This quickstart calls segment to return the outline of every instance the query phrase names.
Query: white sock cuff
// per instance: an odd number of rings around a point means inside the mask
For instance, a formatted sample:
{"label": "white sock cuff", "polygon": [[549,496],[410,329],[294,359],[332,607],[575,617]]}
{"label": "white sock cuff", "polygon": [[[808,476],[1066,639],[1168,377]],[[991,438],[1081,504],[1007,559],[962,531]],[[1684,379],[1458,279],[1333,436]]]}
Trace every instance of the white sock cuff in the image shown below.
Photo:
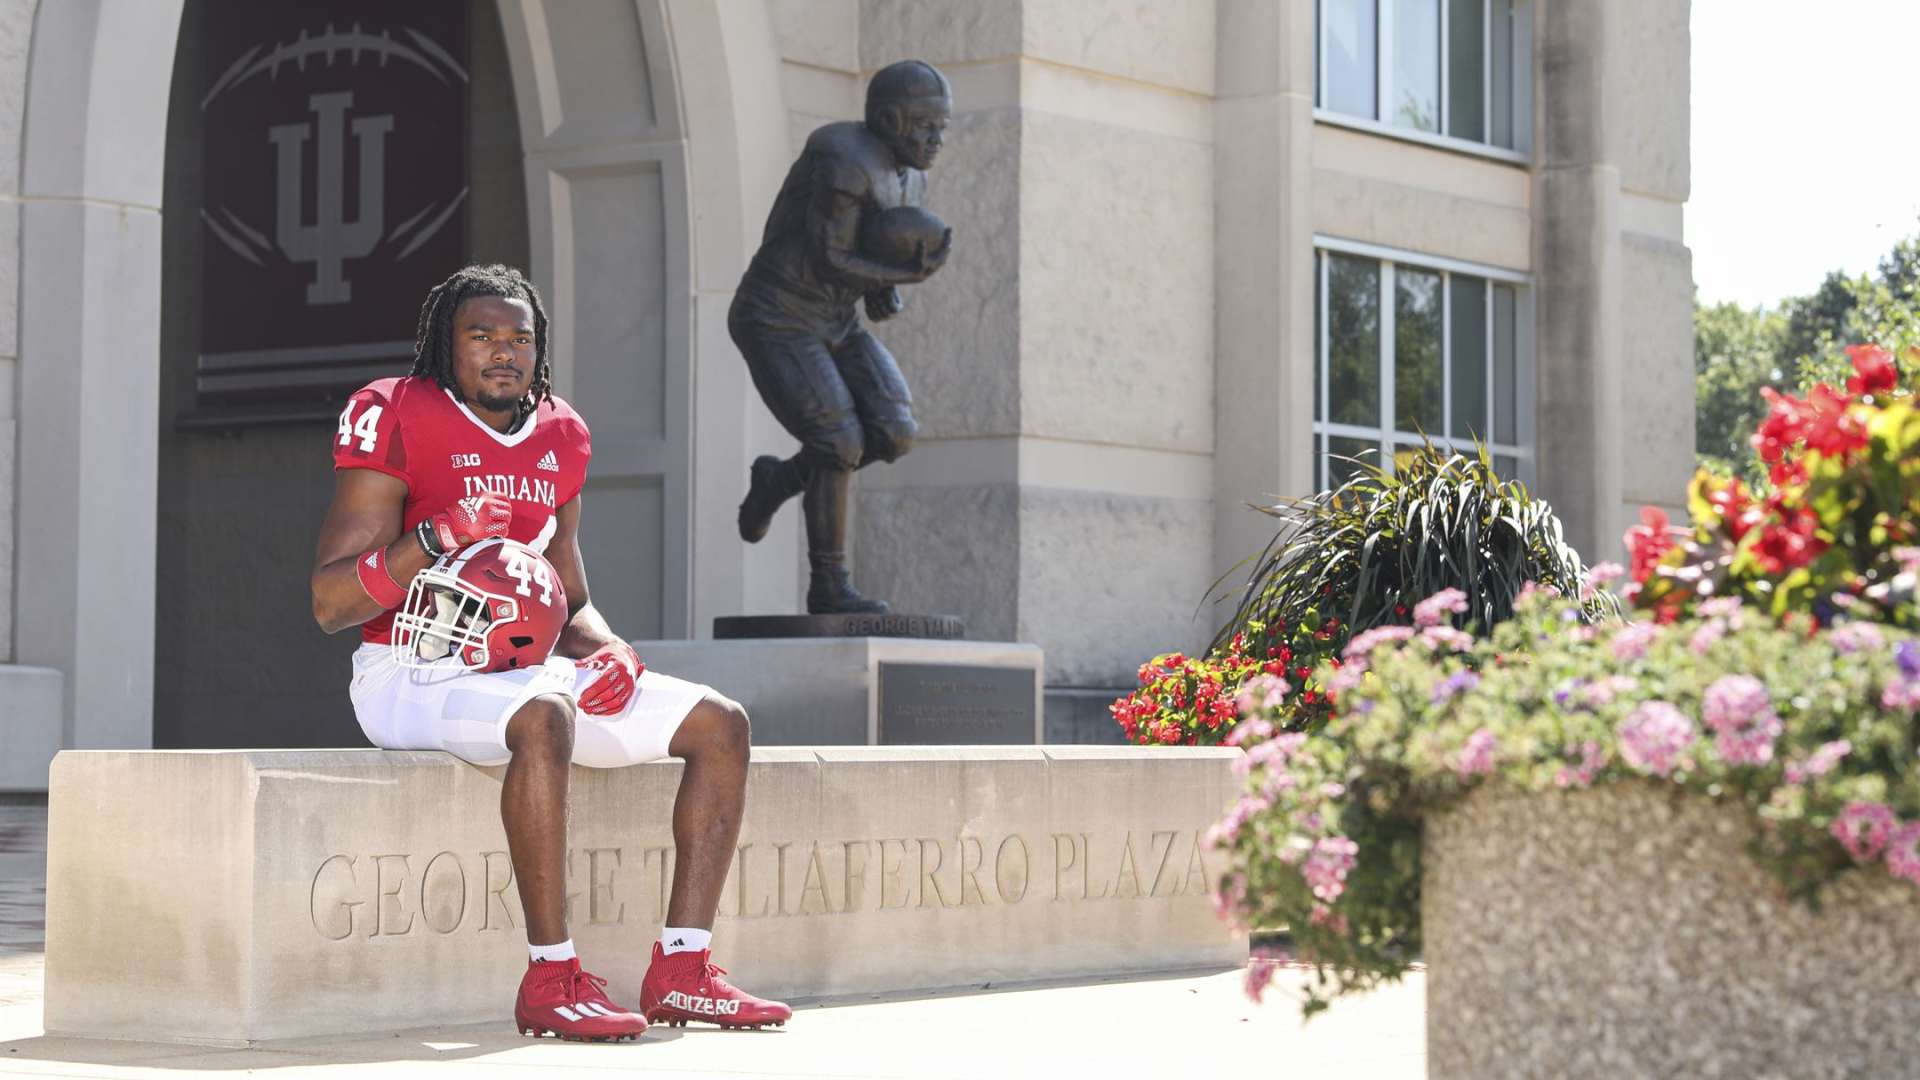
{"label": "white sock cuff", "polygon": [[571,938],[559,943],[544,945],[537,945],[529,942],[530,962],[544,961],[562,962],[576,958],[576,952]]}
{"label": "white sock cuff", "polygon": [[706,950],[710,948],[712,936],[711,930],[695,928],[685,928],[665,927],[660,940],[664,956],[682,952]]}

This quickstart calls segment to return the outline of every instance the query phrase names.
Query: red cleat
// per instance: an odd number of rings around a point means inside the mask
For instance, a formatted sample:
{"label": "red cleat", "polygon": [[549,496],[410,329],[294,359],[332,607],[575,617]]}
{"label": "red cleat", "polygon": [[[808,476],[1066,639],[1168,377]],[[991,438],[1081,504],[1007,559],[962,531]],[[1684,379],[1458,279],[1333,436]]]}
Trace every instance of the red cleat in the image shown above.
{"label": "red cleat", "polygon": [[578,959],[531,963],[519,989],[514,1014],[521,1034],[539,1037],[549,1032],[566,1041],[615,1041],[638,1038],[648,1025],[641,1016],[623,1009],[609,1000],[602,990],[606,981],[581,970]]}
{"label": "red cleat", "polygon": [[784,1003],[762,999],[739,990],[721,978],[725,971],[710,963],[710,950],[688,951],[665,956],[659,943],[654,943],[651,964],[643,983],[641,1010],[651,1024],[664,1022],[679,1028],[694,1020],[714,1023],[724,1028],[759,1028],[765,1025],[781,1025],[791,1018],[792,1010]]}

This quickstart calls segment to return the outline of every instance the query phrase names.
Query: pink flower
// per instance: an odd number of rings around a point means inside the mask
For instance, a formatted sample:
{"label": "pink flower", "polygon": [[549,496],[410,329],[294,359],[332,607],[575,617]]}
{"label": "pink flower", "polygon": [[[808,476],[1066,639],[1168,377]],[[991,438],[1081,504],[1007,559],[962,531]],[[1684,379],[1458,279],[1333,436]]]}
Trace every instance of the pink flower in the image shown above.
{"label": "pink flower", "polygon": [[1344,891],[1344,879],[1356,863],[1358,846],[1354,841],[1343,837],[1328,837],[1318,840],[1302,864],[1302,871],[1314,895],[1321,900],[1331,903]]}
{"label": "pink flower", "polygon": [[1285,695],[1291,691],[1291,686],[1284,679],[1264,674],[1255,677],[1244,684],[1236,696],[1235,703],[1241,716],[1249,716],[1257,712],[1277,708],[1283,703]]}
{"label": "pink flower", "polygon": [[1488,727],[1481,727],[1470,735],[1463,746],[1457,770],[1461,778],[1489,773],[1494,768],[1497,745],[1495,737]]}
{"label": "pink flower", "polygon": [[1564,788],[1576,786],[1582,788],[1590,786],[1595,776],[1606,763],[1606,756],[1598,742],[1588,741],[1581,748],[1581,760],[1575,765],[1561,768],[1557,771],[1554,779],[1557,786]]}
{"label": "pink flower", "polygon": [[1703,617],[1712,618],[1731,618],[1739,613],[1744,606],[1741,598],[1737,596],[1721,596],[1708,599],[1701,603],[1698,610]]}
{"label": "pink flower", "polygon": [[1636,660],[1643,658],[1652,642],[1660,635],[1661,629],[1657,624],[1647,623],[1637,623],[1628,626],[1616,633],[1609,645],[1616,659],[1623,661]]}
{"label": "pink flower", "polygon": [[1449,621],[1448,614],[1463,614],[1469,609],[1465,593],[1456,588],[1448,588],[1434,594],[1416,605],[1413,614],[1415,628],[1422,628],[1438,626]]}
{"label": "pink flower", "polygon": [[1365,658],[1356,658],[1336,669],[1326,682],[1325,688],[1330,694],[1343,695],[1358,688],[1369,668]]}
{"label": "pink flower", "polygon": [[1701,625],[1690,638],[1688,648],[1696,656],[1704,656],[1726,631],[1726,623],[1720,619],[1713,619]]}
{"label": "pink flower", "polygon": [[1284,962],[1283,958],[1276,954],[1262,952],[1249,956],[1245,987],[1248,998],[1256,1003],[1260,1002],[1266,989]]}
{"label": "pink flower", "polygon": [[1866,862],[1879,855],[1894,830],[1895,818],[1891,809],[1882,803],[1849,802],[1832,824],[1831,831],[1856,861]]}
{"label": "pink flower", "polygon": [[1618,577],[1624,573],[1624,568],[1616,563],[1604,561],[1589,568],[1584,578],[1580,594],[1581,601],[1590,599],[1609,581]]}
{"label": "pink flower", "polygon": [[1876,651],[1884,647],[1884,637],[1873,623],[1856,621],[1846,623],[1834,629],[1828,638],[1839,653],[1846,654]]}
{"label": "pink flower", "polygon": [[1824,744],[1803,762],[1799,761],[1789,762],[1785,769],[1787,781],[1792,784],[1801,784],[1811,778],[1823,775],[1851,751],[1851,743],[1847,740],[1836,740]]}
{"label": "pink flower", "polygon": [[1402,626],[1381,626],[1355,636],[1349,643],[1344,651],[1344,655],[1349,658],[1363,657],[1369,654],[1381,644],[1404,642],[1413,636],[1414,632],[1413,628]]}
{"label": "pink flower", "polygon": [[1274,730],[1270,722],[1262,718],[1255,717],[1246,720],[1229,732],[1223,741],[1227,746],[1239,746],[1250,741],[1256,742],[1269,738]]}
{"label": "pink flower", "polygon": [[1473,635],[1449,626],[1432,626],[1421,631],[1420,639],[1432,649],[1446,648],[1462,652],[1472,649],[1475,640]]}
{"label": "pink flower", "polygon": [[1691,722],[1679,709],[1664,701],[1649,701],[1638,706],[1621,725],[1618,732],[1623,760],[1635,769],[1665,777],[1694,740],[1695,734]]}
{"label": "pink flower", "polygon": [[1911,710],[1920,709],[1920,678],[1912,678],[1897,674],[1884,688],[1881,701],[1883,707],[1889,710]]}
{"label": "pink flower", "polygon": [[1326,927],[1341,935],[1348,933],[1350,929],[1349,921],[1344,915],[1336,913],[1328,905],[1316,903],[1310,911],[1310,923],[1314,926]]}
{"label": "pink flower", "polygon": [[1716,750],[1728,764],[1763,765],[1772,760],[1775,740],[1782,731],[1782,724],[1772,711],[1765,685],[1751,675],[1730,675],[1720,678],[1707,688],[1704,698],[1704,717],[1707,725],[1717,733]]}
{"label": "pink flower", "polygon": [[1904,879],[1916,885],[1920,885],[1920,822],[1908,822],[1894,832],[1886,851],[1886,859],[1889,873],[1896,877]]}

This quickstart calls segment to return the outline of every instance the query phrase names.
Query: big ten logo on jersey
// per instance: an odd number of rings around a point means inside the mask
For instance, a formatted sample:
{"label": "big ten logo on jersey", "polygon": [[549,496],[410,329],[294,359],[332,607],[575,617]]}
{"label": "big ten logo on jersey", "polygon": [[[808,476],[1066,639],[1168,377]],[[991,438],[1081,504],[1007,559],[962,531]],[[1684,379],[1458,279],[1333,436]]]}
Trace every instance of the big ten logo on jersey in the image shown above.
{"label": "big ten logo on jersey", "polygon": [[378,438],[378,423],[385,407],[379,404],[367,404],[356,420],[355,413],[361,403],[350,401],[340,415],[337,431],[337,441],[340,446],[349,446],[357,437],[359,441],[358,450],[369,453],[375,448]]}
{"label": "big ten logo on jersey", "polygon": [[464,454],[456,453],[451,455],[451,467],[456,468],[477,468],[482,466],[482,460],[480,454]]}

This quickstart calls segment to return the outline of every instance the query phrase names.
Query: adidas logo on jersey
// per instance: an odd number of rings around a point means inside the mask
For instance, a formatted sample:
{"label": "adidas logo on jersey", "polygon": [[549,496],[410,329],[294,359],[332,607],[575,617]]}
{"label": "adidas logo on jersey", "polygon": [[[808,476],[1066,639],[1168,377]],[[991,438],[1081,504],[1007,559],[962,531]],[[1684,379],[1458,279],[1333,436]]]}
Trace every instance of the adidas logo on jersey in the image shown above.
{"label": "adidas logo on jersey", "polygon": [[365,559],[365,565],[371,568],[378,568],[378,552],[370,552]]}
{"label": "adidas logo on jersey", "polygon": [[537,464],[537,468],[541,470],[558,472],[560,468],[556,456],[552,450],[549,450],[540,460]]}

